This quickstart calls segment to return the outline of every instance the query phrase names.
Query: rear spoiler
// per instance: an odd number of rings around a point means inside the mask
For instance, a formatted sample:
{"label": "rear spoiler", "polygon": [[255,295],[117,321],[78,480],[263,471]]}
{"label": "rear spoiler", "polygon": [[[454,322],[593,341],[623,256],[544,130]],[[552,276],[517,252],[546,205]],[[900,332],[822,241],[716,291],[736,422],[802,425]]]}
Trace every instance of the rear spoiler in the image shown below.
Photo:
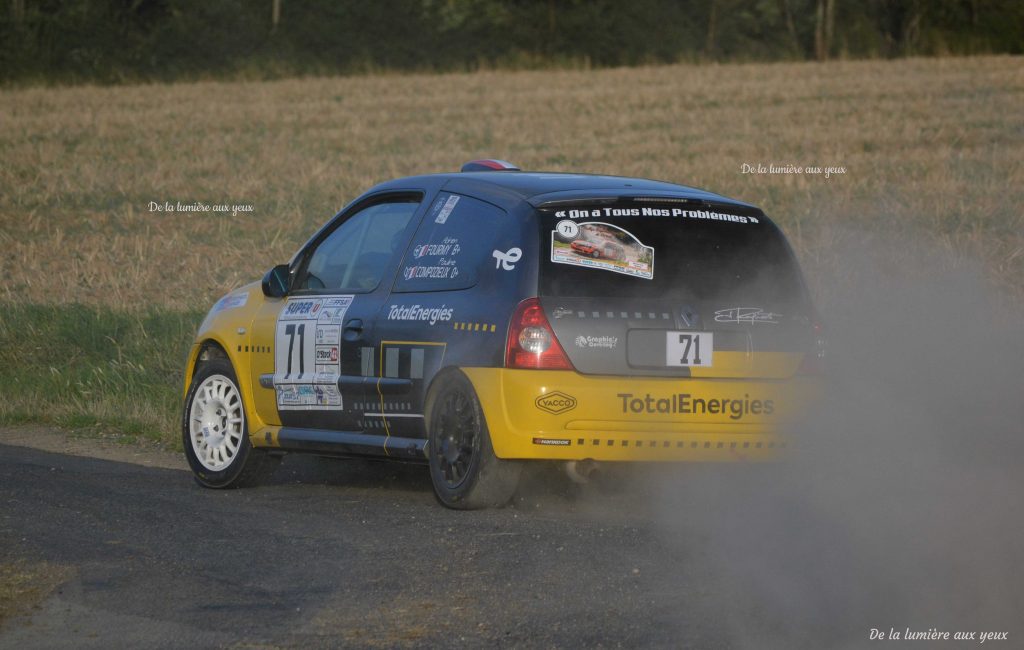
{"label": "rear spoiler", "polygon": [[531,197],[528,201],[536,208],[553,208],[568,205],[580,206],[593,205],[606,205],[614,203],[669,203],[682,204],[694,207],[710,207],[714,206],[733,210],[756,209],[753,205],[735,201],[719,195],[694,189],[691,194],[681,196],[679,192],[661,192],[648,190],[641,194],[630,194],[620,189],[604,190],[566,191],[547,193]]}

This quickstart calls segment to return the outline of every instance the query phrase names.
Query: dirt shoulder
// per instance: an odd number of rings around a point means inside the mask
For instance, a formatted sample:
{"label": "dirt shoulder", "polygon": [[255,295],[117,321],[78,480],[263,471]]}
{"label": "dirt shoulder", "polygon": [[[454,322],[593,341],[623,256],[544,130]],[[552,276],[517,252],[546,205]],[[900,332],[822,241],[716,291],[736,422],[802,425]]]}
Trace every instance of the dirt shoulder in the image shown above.
{"label": "dirt shoulder", "polygon": [[129,440],[106,438],[101,436],[77,434],[73,432],[41,426],[0,426],[0,444],[27,447],[49,452],[81,456],[167,469],[188,470],[183,454],[168,450],[143,440]]}

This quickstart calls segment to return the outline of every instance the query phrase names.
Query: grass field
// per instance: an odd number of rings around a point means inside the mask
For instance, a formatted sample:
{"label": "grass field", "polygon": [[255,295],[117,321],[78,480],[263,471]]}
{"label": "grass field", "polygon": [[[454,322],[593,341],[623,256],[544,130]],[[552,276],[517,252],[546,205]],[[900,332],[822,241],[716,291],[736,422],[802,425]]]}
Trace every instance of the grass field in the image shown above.
{"label": "grass field", "polygon": [[[758,204],[787,230],[816,293],[843,241],[874,237],[940,251],[940,265],[977,264],[993,290],[1017,305],[1024,292],[1024,59],[1009,57],[869,62],[676,66],[596,71],[496,72],[469,74],[312,79],[257,83],[213,83],[0,91],[0,263],[1,421],[39,420],[141,433],[173,441],[181,370],[189,336],[215,298],[288,258],[313,230],[368,186],[395,176],[449,170],[474,157],[500,157],[531,170],[569,170],[651,177],[700,186]],[[252,212],[171,213],[150,211],[150,203],[252,206]],[[845,174],[743,174],[744,166],[842,167]],[[902,274],[928,271],[900,266],[898,254],[880,261]]]}

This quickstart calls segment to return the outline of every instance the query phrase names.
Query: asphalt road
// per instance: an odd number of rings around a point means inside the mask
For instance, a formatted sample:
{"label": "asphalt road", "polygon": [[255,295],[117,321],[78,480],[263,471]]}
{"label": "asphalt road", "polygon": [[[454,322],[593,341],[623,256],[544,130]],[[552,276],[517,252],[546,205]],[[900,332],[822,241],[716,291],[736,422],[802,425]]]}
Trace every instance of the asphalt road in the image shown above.
{"label": "asphalt road", "polygon": [[0,561],[49,562],[70,568],[71,578],[28,614],[7,622],[0,631],[0,647],[335,647],[339,646],[734,647],[730,614],[719,607],[730,595],[702,558],[701,540],[679,540],[678,533],[651,522],[641,495],[622,492],[610,496],[593,490],[578,495],[556,476],[535,476],[513,506],[496,510],[454,513],[435,502],[424,467],[304,457],[287,457],[270,484],[246,490],[214,491],[199,488],[188,473],[0,445]]}

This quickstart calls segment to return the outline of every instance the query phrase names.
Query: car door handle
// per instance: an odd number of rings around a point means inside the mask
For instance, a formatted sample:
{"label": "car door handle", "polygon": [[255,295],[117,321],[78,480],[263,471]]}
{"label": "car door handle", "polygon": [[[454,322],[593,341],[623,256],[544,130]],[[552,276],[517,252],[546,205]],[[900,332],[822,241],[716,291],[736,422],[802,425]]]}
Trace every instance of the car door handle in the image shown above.
{"label": "car door handle", "polygon": [[363,323],[361,319],[351,319],[345,324],[343,337],[345,340],[350,342],[359,340],[362,336],[363,330]]}

